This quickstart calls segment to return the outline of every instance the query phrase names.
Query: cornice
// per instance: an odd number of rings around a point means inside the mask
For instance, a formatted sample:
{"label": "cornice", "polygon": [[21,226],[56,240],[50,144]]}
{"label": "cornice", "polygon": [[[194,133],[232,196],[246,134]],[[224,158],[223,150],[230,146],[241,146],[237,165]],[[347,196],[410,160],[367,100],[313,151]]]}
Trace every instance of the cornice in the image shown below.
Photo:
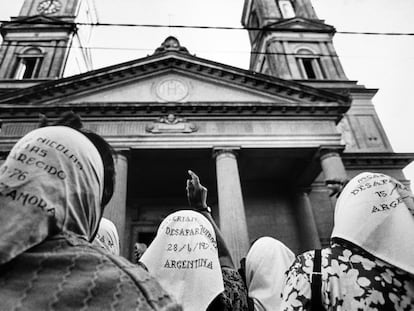
{"label": "cornice", "polygon": [[38,30],[43,29],[66,29],[73,30],[77,28],[76,24],[74,22],[73,18],[58,18],[50,16],[38,15],[34,15],[36,16],[15,17],[10,21],[3,22],[0,27],[0,32],[4,37],[9,31],[32,30],[35,28]]}
{"label": "cornice", "polygon": [[83,91],[132,79],[143,78],[148,75],[164,72],[170,70],[201,76],[249,88],[269,94],[284,97],[306,103],[316,103],[321,104],[336,103],[340,106],[350,106],[349,96],[322,90],[302,84],[273,77],[198,58],[193,56],[175,52],[166,53],[152,56],[138,60],[117,65],[62,79],[47,82],[0,96],[0,104],[26,105],[32,105],[64,98]]}
{"label": "cornice", "polygon": [[[318,20],[310,19],[299,17],[295,17],[290,19],[284,19],[268,25],[264,29],[264,31],[268,30],[269,31],[275,31],[275,30],[279,31],[300,32],[313,32],[335,34],[336,30],[333,26],[325,24],[322,20]],[[297,25],[307,25],[300,28],[296,28]]]}
{"label": "cornice", "polygon": [[308,166],[297,179],[300,186],[308,186],[314,182],[316,177],[320,174],[321,170],[320,162],[321,152],[322,151],[328,156],[330,149],[333,154],[339,154],[347,170],[353,169],[358,170],[367,170],[371,169],[375,170],[392,169],[403,169],[414,160],[414,153],[376,153],[356,152],[352,153],[346,152],[341,153],[341,149],[344,146],[338,145],[325,145],[327,146],[322,146],[317,150]]}
{"label": "cornice", "polygon": [[344,152],[341,156],[345,166],[348,169],[371,169],[403,169],[414,160],[414,153],[352,153]]}
{"label": "cornice", "polygon": [[339,122],[343,115],[349,108],[347,105],[300,105],[281,103],[269,103],[255,102],[251,103],[239,102],[213,102],[159,103],[150,102],[146,103],[87,103],[72,105],[68,104],[64,105],[34,106],[36,105],[0,105],[0,113],[2,119],[27,118],[38,118],[39,113],[45,114],[49,117],[57,117],[66,111],[71,110],[79,114],[84,117],[100,116],[105,117],[117,116],[136,117],[173,113],[181,116],[200,115],[219,117],[228,117],[233,116],[240,117],[249,116],[266,117],[275,116],[295,118],[327,119]]}
{"label": "cornice", "polygon": [[379,88],[367,88],[363,85],[359,84],[354,80],[310,80],[296,79],[293,81],[303,84],[322,90],[334,93],[347,95],[360,94],[364,94],[368,95],[373,96],[378,92]]}

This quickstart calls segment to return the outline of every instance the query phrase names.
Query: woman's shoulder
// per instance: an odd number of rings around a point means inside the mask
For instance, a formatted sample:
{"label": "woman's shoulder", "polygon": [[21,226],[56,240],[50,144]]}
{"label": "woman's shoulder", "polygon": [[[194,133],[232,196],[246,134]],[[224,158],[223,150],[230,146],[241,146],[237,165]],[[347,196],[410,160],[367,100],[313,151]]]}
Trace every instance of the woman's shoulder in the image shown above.
{"label": "woman's shoulder", "polygon": [[235,269],[228,267],[222,267],[222,272],[225,292],[221,294],[222,305],[227,306],[223,309],[234,310],[248,310],[247,297],[247,289],[241,276],[239,272]]}
{"label": "woman's shoulder", "polygon": [[120,277],[116,278],[122,282],[121,286],[125,287],[123,295],[127,289],[132,292],[130,297],[132,297],[134,291],[138,291],[143,294],[143,298],[150,304],[156,307],[156,310],[181,310],[181,308],[177,305],[169,294],[165,291],[157,280],[141,265],[137,265],[132,263],[125,258],[120,256],[114,255],[106,251],[99,247],[89,243],[90,244],[83,246],[89,248],[94,253],[104,257],[108,271],[118,270]]}
{"label": "woman's shoulder", "polygon": [[[293,263],[290,268],[290,270],[294,270],[298,273],[305,273],[309,275],[312,273],[314,265],[315,250],[309,250],[297,255]],[[332,250],[330,247],[320,248],[321,253],[322,265],[323,267],[329,261],[332,256]]]}
{"label": "woman's shoulder", "polygon": [[31,291],[36,292],[42,287],[43,291],[41,299],[29,296],[26,300],[38,304],[38,310],[52,303],[56,310],[60,308],[78,309],[87,308],[104,310],[113,306],[120,309],[132,309],[141,308],[151,310],[181,310],[168,294],[152,276],[141,267],[131,263],[123,257],[112,255],[84,240],[72,235],[59,235],[51,238],[19,256],[11,263],[9,271],[6,271],[0,275],[0,282],[7,280],[0,292],[0,298],[11,302],[19,297],[18,290],[15,297],[7,296],[7,287],[21,286],[23,291],[27,286],[31,286]]}

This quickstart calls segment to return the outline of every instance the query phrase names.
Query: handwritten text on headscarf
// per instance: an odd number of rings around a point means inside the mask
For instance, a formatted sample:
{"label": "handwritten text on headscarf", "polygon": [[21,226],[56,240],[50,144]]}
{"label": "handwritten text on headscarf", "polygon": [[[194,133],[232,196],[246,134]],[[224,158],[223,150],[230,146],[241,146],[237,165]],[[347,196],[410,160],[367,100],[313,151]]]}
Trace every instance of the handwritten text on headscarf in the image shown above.
{"label": "handwritten text on headscarf", "polygon": [[[374,191],[375,196],[382,199],[381,203],[375,204],[372,208],[371,213],[381,212],[395,208],[400,204],[404,202],[405,197],[402,197],[398,195],[393,195],[395,190],[400,189],[405,191],[409,190],[405,186],[400,183],[395,181],[387,176],[382,174],[373,174],[364,177],[358,180],[358,185],[351,190],[350,192],[353,196],[357,196],[368,189],[377,190],[379,191]],[[389,183],[394,183],[394,187],[392,189],[389,193],[383,190],[379,190],[378,188]],[[392,197],[390,201],[386,202],[386,198]]]}
{"label": "handwritten text on headscarf", "polygon": [[[215,239],[210,230],[199,223],[195,217],[174,216],[169,225],[165,226],[164,233],[168,236],[176,236],[178,239],[173,243],[168,243],[165,250],[170,253],[179,255],[182,259],[182,255],[194,253],[200,253],[211,250],[216,252],[217,244]],[[198,258],[194,259],[183,259],[177,260],[167,258],[163,268],[174,269],[194,269],[203,268],[213,269],[213,264],[211,260],[207,258]],[[185,237],[191,237],[194,239],[185,239],[183,243],[179,237],[187,238]],[[181,222],[186,228],[177,228],[180,224]],[[188,227],[189,223],[194,225],[194,227]],[[197,236],[201,237],[203,238],[197,240]]]}
{"label": "handwritten text on headscarf", "polygon": [[[41,137],[38,137],[35,142],[28,143],[23,140],[20,143],[21,148],[17,148],[18,152],[13,152],[10,154],[10,158],[15,161],[15,164],[19,165],[23,164],[23,167],[10,167],[4,163],[0,170],[0,176],[4,176],[9,180],[15,180],[20,182],[24,182],[30,173],[30,168],[34,168],[37,170],[43,171],[52,176],[56,177],[61,180],[65,180],[67,176],[66,172],[62,169],[50,163],[47,153],[54,149],[61,153],[74,163],[77,169],[82,170],[83,168],[82,164],[76,156],[64,145],[53,140]],[[14,189],[10,189],[9,184],[3,181],[0,181],[0,196],[4,196],[23,205],[31,205],[42,209],[52,214],[54,213],[54,208],[47,208],[47,202],[42,197],[33,193],[29,193]],[[46,147],[42,149],[41,144]],[[27,167],[27,170],[22,169]]]}

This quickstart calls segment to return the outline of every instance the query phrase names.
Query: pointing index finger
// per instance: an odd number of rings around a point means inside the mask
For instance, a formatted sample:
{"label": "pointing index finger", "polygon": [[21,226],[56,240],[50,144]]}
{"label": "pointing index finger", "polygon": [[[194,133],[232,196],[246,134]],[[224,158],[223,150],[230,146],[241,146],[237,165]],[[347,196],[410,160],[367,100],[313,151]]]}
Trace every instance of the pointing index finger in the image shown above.
{"label": "pointing index finger", "polygon": [[189,170],[188,171],[188,172],[192,179],[192,183],[193,182],[195,186],[199,186],[200,185],[200,181],[199,178],[193,171]]}

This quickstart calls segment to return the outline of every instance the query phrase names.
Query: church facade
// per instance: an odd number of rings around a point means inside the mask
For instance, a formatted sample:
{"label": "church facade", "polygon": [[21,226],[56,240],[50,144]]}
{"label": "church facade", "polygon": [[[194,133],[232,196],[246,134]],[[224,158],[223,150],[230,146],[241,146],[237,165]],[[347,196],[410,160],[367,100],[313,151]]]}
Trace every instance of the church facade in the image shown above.
{"label": "church facade", "polygon": [[335,29],[318,18],[309,0],[245,0],[242,21],[248,32],[252,47],[249,71],[194,56],[173,37],[167,38],[150,56],[92,71],[89,51],[81,46],[88,34],[77,31],[78,21],[93,23],[96,19],[92,3],[87,0],[25,0],[20,15],[1,25],[2,43],[0,50],[0,155],[4,158],[18,139],[36,126],[40,112],[52,120],[68,109],[80,114],[86,127],[102,135],[116,150],[116,187],[114,196],[105,212],[105,216],[114,221],[120,233],[122,254],[131,259],[134,242],[150,243],[162,219],[172,211],[187,207],[185,188],[188,169],[195,171],[208,189],[208,202],[236,262],[245,255],[252,240],[265,235],[276,237],[297,252],[328,244],[333,222],[335,198],[330,196],[329,186],[352,177],[363,171],[382,172],[393,176],[408,184],[401,170],[414,159],[414,154],[394,153],[371,101],[377,90],[369,89],[347,78],[332,43]]}

